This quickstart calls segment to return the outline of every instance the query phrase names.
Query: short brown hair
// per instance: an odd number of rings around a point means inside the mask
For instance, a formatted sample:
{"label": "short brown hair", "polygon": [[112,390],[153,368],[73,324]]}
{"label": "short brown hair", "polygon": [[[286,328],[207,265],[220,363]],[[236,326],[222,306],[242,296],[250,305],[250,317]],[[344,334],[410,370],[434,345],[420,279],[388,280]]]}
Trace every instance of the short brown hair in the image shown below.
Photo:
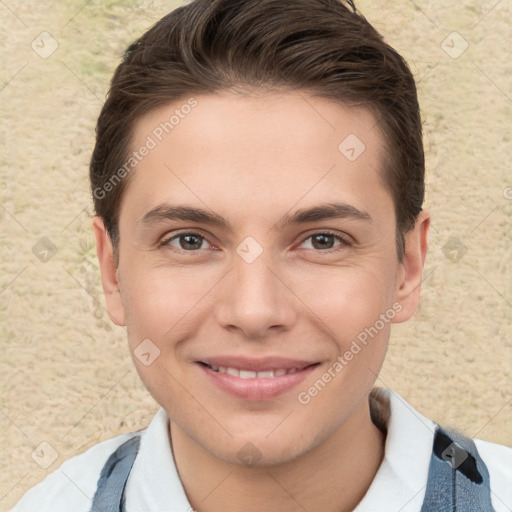
{"label": "short brown hair", "polygon": [[116,249],[119,237],[118,220],[121,200],[129,175],[119,172],[128,158],[135,122],[143,115],[156,108],[196,94],[206,94],[224,90],[247,89],[285,89],[298,90],[347,105],[367,107],[375,115],[386,142],[384,178],[393,198],[397,222],[396,233],[398,259],[402,260],[405,246],[404,236],[413,226],[422,208],[424,196],[424,156],[421,119],[414,79],[406,62],[355,8],[353,2],[344,3],[338,0],[194,0],[166,15],[128,48],[112,79],[110,90],[98,120],[96,142],[90,165],[90,178],[96,214],[102,217]]}

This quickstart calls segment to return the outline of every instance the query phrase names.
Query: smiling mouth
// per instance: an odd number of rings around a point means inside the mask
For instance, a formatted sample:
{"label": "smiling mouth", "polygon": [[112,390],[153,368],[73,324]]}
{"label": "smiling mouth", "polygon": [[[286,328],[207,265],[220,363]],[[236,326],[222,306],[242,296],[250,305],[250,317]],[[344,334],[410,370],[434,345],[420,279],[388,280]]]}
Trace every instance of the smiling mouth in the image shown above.
{"label": "smiling mouth", "polygon": [[278,357],[271,357],[256,359],[241,357],[230,357],[220,356],[206,359],[202,361],[195,361],[203,370],[203,374],[220,389],[234,396],[245,400],[256,401],[272,400],[299,385],[321,362],[295,360]]}
{"label": "smiling mouth", "polygon": [[207,365],[212,371],[220,373],[225,373],[232,376],[237,377],[244,379],[267,378],[271,378],[280,377],[286,375],[292,374],[302,369],[303,368],[279,369],[273,370],[257,371],[242,369],[231,367],[212,365]]}
{"label": "smiling mouth", "polygon": [[235,377],[248,380],[253,379],[271,379],[293,374],[317,365],[320,363],[314,363],[306,364],[298,362],[297,366],[286,365],[287,367],[280,368],[275,364],[271,364],[266,369],[264,365],[258,365],[260,368],[249,368],[241,366],[239,367],[216,364],[198,361],[203,367],[207,368],[213,372],[221,374],[226,374]]}

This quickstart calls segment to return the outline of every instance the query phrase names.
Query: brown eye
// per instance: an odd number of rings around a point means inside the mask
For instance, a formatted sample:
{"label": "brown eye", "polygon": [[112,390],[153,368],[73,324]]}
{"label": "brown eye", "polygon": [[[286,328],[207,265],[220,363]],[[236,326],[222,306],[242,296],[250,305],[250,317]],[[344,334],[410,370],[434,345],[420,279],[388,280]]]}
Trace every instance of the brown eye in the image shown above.
{"label": "brown eye", "polygon": [[[202,244],[206,239],[200,235],[193,233],[181,233],[170,238],[161,243],[165,246],[171,246],[183,250],[188,251],[201,250]],[[178,242],[176,244],[172,242]]]}
{"label": "brown eye", "polygon": [[318,234],[311,237],[313,247],[317,249],[329,249],[333,247],[335,241],[333,235],[325,234]]}
{"label": "brown eye", "polygon": [[340,235],[332,233],[326,232],[319,232],[311,235],[304,239],[302,243],[306,243],[306,241],[311,240],[311,246],[306,248],[311,248],[315,250],[322,251],[327,251],[334,248],[346,246],[350,245],[349,241]]}

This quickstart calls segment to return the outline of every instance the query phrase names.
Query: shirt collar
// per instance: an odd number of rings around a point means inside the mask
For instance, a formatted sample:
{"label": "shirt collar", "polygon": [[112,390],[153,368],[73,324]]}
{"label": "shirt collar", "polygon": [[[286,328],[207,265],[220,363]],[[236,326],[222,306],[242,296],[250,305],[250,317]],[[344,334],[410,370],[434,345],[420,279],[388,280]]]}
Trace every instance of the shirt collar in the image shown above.
{"label": "shirt collar", "polygon": [[[354,512],[388,512],[393,509],[408,512],[420,510],[424,497],[436,424],[420,414],[395,392],[387,389],[381,389],[381,406],[389,407],[384,458],[370,487]],[[126,512],[191,512],[192,508],[188,501],[176,468],[169,439],[169,420],[164,409],[160,408],[148,428],[141,433],[141,442],[139,452],[129,477],[126,489]]]}
{"label": "shirt collar", "polygon": [[139,452],[136,458],[126,486],[126,512],[192,512],[192,508],[188,501],[175,464],[169,438],[169,419],[164,409],[160,408],[147,429],[142,432]]}
{"label": "shirt collar", "polygon": [[388,389],[381,389],[383,396],[387,398],[390,416],[387,426],[387,432],[384,458],[370,487],[362,500],[353,512],[387,512],[394,510],[405,512],[420,511],[424,499],[429,467],[436,424],[422,415],[408,404],[400,395]]}

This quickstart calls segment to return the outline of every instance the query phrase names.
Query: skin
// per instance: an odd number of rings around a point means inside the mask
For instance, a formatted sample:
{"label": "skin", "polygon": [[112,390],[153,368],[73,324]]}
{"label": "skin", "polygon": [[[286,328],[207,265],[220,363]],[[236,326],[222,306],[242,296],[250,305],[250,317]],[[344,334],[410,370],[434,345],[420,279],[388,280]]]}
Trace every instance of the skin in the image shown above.
{"label": "skin", "polygon": [[[170,418],[170,436],[177,468],[191,505],[199,512],[324,510],[336,512],[353,510],[370,485],[384,456],[384,436],[370,420],[368,397],[384,360],[392,322],[405,322],[417,308],[429,226],[429,214],[422,211],[414,228],[406,236],[406,252],[402,263],[396,257],[394,203],[382,176],[385,142],[371,113],[364,108],[352,108],[297,92],[238,94],[224,92],[196,97],[198,104],[138,165],[125,192],[120,211],[119,265],[115,264],[110,239],[99,217],[93,223],[108,312],[115,323],[126,326],[131,353],[147,337],[160,349],[160,355],[148,367],[132,357],[143,382]],[[211,385],[196,362],[203,357],[228,354],[252,357],[275,356],[298,358],[319,363],[301,384],[274,399],[262,401],[237,398]],[[346,352],[357,335],[373,324],[397,303],[401,310],[306,406],[298,402],[297,395],[315,383]],[[145,226],[142,219],[150,210],[166,203],[202,208],[226,218],[229,228],[192,221],[162,219]],[[326,203],[344,203],[370,215],[370,221],[349,216],[319,220],[283,227],[279,223],[286,214]],[[141,118],[135,126],[133,148],[139,148],[153,130],[183,103],[178,102],[156,110]],[[365,143],[366,150],[352,163],[337,148],[350,133]],[[254,237],[263,252],[250,264],[235,251],[247,236]],[[251,442],[260,458],[254,466],[246,466],[236,453]],[[193,232],[203,238],[182,239],[170,237]],[[334,236],[318,237],[322,229],[334,232]]]}

